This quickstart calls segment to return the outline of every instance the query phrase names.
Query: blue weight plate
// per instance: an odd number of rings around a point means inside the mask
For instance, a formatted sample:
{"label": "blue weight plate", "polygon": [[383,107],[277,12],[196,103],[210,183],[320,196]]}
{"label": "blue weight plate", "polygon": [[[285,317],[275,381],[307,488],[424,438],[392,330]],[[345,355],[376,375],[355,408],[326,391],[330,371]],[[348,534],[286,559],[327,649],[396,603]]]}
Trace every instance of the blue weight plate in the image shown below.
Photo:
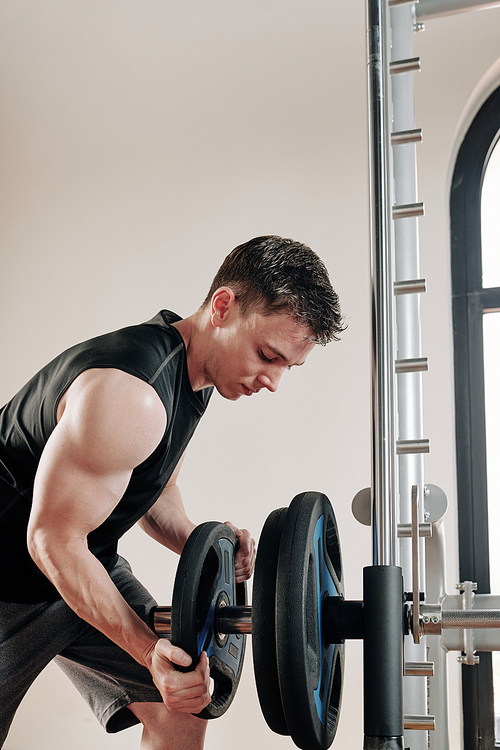
{"label": "blue weight plate", "polygon": [[344,592],[340,544],[335,516],[328,498],[321,493],[307,492],[295,497],[288,510],[282,532],[277,569],[277,584],[276,632],[278,676],[285,719],[294,743],[304,750],[325,750],[332,744],[337,727],[342,693],[344,665],[344,643],[330,644],[324,637],[323,613],[325,598],[333,596],[344,597]]}
{"label": "blue weight plate", "polygon": [[276,643],[276,580],[279,546],[287,509],[283,508],[272,512],[266,520],[259,539],[254,577],[252,599],[252,647],[255,679],[260,706],[265,719],[271,730],[282,735],[290,735],[284,716],[279,685],[277,666]]}
{"label": "blue weight plate", "polygon": [[235,584],[234,565],[237,543],[234,533],[227,525],[215,522],[207,522],[197,527],[188,538],[180,559],[174,584],[171,620],[171,641],[189,654],[194,661],[189,669],[194,669],[202,652],[206,652],[209,658],[210,674],[214,684],[211,703],[196,716],[207,719],[216,718],[225,713],[233,699],[240,680],[245,648],[245,636],[238,634],[223,635],[217,632],[216,622],[217,612],[220,606],[244,606],[246,602],[246,584]]}

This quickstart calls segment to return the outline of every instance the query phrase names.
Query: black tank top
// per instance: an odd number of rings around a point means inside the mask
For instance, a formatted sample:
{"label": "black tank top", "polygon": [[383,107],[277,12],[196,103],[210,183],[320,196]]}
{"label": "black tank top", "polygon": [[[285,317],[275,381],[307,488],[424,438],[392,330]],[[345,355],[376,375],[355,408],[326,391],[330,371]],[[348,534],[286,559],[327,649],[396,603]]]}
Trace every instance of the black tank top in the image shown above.
{"label": "black tank top", "polygon": [[57,422],[56,414],[59,401],[69,386],[83,371],[93,368],[115,368],[126,372],[150,384],[156,391],[164,404],[167,415],[167,428],[161,442],[154,452],[133,471],[129,484],[121,500],[108,518],[88,536],[89,548],[108,570],[116,561],[118,539],[138,521],[158,498],[175,468],[208,404],[213,388],[208,388],[196,393],[192,390],[188,376],[185,347],[181,335],[171,324],[181,319],[171,312],[161,311],[151,321],[97,337],[68,349],[41,370],[0,411],[0,600],[19,602],[51,601],[60,598],[58,592],[33,562],[27,550],[26,533],[31,507],[34,478],[42,451]]}

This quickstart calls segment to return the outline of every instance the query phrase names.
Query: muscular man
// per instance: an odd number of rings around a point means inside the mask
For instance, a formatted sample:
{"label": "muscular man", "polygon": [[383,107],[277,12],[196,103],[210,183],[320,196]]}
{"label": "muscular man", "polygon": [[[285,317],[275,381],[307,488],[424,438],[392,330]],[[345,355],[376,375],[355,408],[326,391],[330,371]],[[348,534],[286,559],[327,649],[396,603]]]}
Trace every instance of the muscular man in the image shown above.
{"label": "muscular man", "polygon": [[[342,328],[339,303],[322,262],[307,246],[273,236],[256,238],[236,248],[224,261],[201,308],[185,320],[165,310],[146,323],[101,336],[69,349],[40,371],[0,412],[0,748],[25,691],[48,662],[55,658],[89,703],[108,733],[143,723],[141,750],[202,748],[207,723],[193,716],[210,701],[208,658],[203,653],[193,672],[176,671],[175,665],[190,665],[190,657],[148,628],[148,614],[155,602],[133,575],[127,562],[117,555],[117,541],[135,522],[163,546],[180,553],[194,526],[185,512],[177,482],[182,456],[214,389],[229,400],[257,394],[263,387],[274,392],[285,369],[302,365],[313,347],[337,338]],[[249,533],[231,525],[240,541],[236,561],[236,579],[241,582],[252,575],[256,547]]]}

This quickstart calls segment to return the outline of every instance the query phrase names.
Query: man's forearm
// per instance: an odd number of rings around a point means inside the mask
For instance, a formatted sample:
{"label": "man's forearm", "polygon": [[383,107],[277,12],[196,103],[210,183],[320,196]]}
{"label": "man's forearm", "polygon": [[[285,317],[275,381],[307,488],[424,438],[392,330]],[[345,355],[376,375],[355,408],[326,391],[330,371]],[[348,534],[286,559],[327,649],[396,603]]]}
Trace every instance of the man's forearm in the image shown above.
{"label": "man's forearm", "polygon": [[152,651],[158,638],[127,604],[102,565],[88,549],[84,540],[64,540],[53,538],[44,541],[35,537],[30,546],[30,552],[36,564],[54,585],[68,605],[77,615],[103,633],[140,663],[149,668]]}
{"label": "man's forearm", "polygon": [[191,659],[188,655],[165,639],[159,639],[135,613],[128,605],[99,561],[89,552],[85,542],[78,540],[63,540],[51,537],[50,546],[36,541],[30,543],[30,551],[35,561],[56,587],[65,601],[80,617],[103,633],[150,671],[154,683],[158,689],[168,709],[188,713],[199,713],[210,701],[209,665],[207,655],[203,654],[194,670],[188,673],[176,671],[175,665],[189,666]]}
{"label": "man's forearm", "polygon": [[139,522],[142,529],[151,537],[164,546],[180,555],[187,539],[195,527],[186,514],[180,491],[177,484],[167,486],[158,500]]}

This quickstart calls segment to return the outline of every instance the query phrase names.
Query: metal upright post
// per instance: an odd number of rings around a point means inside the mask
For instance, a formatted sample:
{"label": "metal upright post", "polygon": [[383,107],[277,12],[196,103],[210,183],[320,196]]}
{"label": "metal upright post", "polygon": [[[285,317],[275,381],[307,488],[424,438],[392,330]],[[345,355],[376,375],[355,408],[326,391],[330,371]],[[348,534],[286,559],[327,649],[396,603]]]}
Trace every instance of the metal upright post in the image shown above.
{"label": "metal upright post", "polygon": [[371,566],[363,570],[363,617],[365,622],[363,667],[364,685],[364,750],[404,750],[403,695],[402,685],[403,663],[403,637],[401,617],[397,617],[397,613],[401,614],[403,599],[403,583],[401,569],[397,566]]}
{"label": "metal upright post", "polygon": [[[423,137],[415,126],[413,73],[420,70],[420,60],[413,57],[413,34],[424,26],[415,22],[445,14],[500,5],[500,0],[367,0],[371,259],[372,281],[372,499],[373,567],[365,569],[364,586],[365,615],[369,609],[369,621],[378,623],[373,633],[364,632],[365,658],[365,750],[391,750],[399,747],[403,738],[381,736],[397,730],[400,703],[387,687],[387,679],[394,680],[392,688],[404,704],[405,744],[415,750],[447,750],[448,742],[447,722],[446,699],[446,658],[440,652],[435,659],[435,676],[428,692],[426,671],[412,669],[403,680],[398,674],[402,635],[393,630],[389,618],[396,617],[397,585],[384,576],[386,570],[403,577],[405,591],[414,593],[412,635],[406,637],[405,659],[413,664],[426,663],[426,645],[419,621],[420,592],[434,592],[433,581],[426,581],[425,546],[418,529],[424,520],[424,478],[423,455],[431,449],[423,434],[422,374],[427,368],[427,359],[421,356],[420,295],[426,288],[426,281],[419,278],[418,217],[424,214],[424,205],[417,200],[416,145]],[[414,532],[413,543],[408,539],[397,540],[397,528],[412,525]],[[428,695],[437,714],[436,731],[428,735],[427,730],[434,727],[434,717],[427,714]],[[367,650],[391,649],[386,663]],[[387,600],[387,611],[379,606],[379,600]],[[370,593],[373,587],[378,593],[374,601]],[[418,511],[412,497],[420,499]],[[382,633],[392,634],[383,640]],[[428,551],[435,552],[434,543]]]}
{"label": "metal upright post", "polygon": [[372,270],[372,488],[373,566],[364,569],[364,750],[403,750],[403,643],[402,620],[403,590],[401,569],[397,565],[397,522],[396,511],[394,374],[395,366],[393,331],[393,266],[391,230],[390,164],[387,87],[388,83],[387,0],[367,0],[370,183],[371,262]]}
{"label": "metal upright post", "polygon": [[396,565],[397,520],[395,516],[395,449],[394,426],[394,391],[393,294],[393,269],[390,231],[389,148],[388,109],[386,96],[388,72],[386,32],[386,0],[368,0],[368,89],[369,111],[370,197],[372,292],[372,445],[373,565]]}

